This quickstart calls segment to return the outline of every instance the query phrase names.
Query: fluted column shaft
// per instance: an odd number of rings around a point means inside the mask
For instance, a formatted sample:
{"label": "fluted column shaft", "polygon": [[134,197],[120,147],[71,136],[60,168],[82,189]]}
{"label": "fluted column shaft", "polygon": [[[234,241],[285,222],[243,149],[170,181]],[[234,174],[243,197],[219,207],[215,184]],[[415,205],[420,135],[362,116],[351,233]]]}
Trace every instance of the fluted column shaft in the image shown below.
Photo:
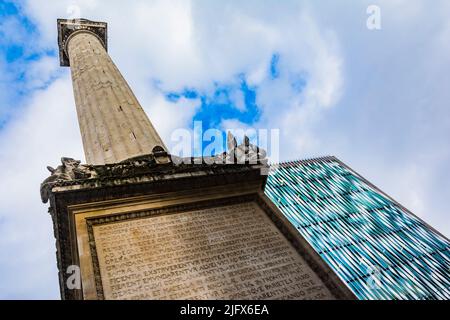
{"label": "fluted column shaft", "polygon": [[86,31],[74,33],[67,45],[67,51],[70,61],[75,99],[79,123],[87,164],[100,165],[119,162],[134,157],[151,153],[154,147],[159,146],[166,149],[162,141],[124,78],[109,56],[99,39],[93,33]]}

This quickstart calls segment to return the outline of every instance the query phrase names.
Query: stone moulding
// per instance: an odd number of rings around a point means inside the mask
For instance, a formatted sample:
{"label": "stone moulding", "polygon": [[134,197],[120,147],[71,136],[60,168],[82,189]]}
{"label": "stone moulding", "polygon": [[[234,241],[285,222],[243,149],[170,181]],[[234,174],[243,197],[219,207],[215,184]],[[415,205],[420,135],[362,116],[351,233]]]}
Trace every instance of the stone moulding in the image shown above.
{"label": "stone moulding", "polygon": [[[48,167],[52,175],[41,184],[41,196],[44,203],[50,202],[50,208],[56,241],[56,253],[58,266],[61,295],[62,299],[83,299],[83,290],[68,290],[65,285],[69,276],[66,271],[70,265],[79,265],[77,243],[70,208],[82,205],[94,205],[150,196],[158,198],[166,194],[185,194],[200,195],[207,190],[217,190],[212,192],[219,192],[217,199],[205,202],[196,202],[192,204],[183,204],[146,211],[150,214],[178,211],[208,205],[217,206],[223,204],[252,199],[258,204],[316,273],[337,298],[346,299],[355,299],[346,289],[303,239],[299,237],[275,206],[264,196],[263,192],[267,178],[262,172],[268,165],[265,151],[250,144],[249,139],[245,138],[242,144],[238,145],[235,138],[229,135],[228,140],[228,151],[215,157],[201,158],[181,158],[173,157],[161,150],[156,150],[151,154],[136,157],[116,164],[100,165],[87,165],[70,158],[62,158],[61,163],[56,169]],[[109,217],[95,218],[86,221],[92,234],[92,226],[118,217],[126,219],[133,218],[137,213]],[[96,279],[97,298],[103,299],[97,271]],[[95,270],[95,247],[91,247],[93,261]],[[229,196],[238,192],[241,196]],[[254,190],[249,193],[241,190]]]}

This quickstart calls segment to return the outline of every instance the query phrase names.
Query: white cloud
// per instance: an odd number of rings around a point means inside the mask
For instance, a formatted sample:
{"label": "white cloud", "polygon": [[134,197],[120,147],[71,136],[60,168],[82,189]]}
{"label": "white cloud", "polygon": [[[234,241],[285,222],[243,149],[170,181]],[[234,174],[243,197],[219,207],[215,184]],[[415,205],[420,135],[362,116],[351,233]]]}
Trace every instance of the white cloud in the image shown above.
{"label": "white cloud", "polygon": [[4,169],[0,173],[0,193],[2,197],[0,204],[0,298],[58,298],[58,288],[54,240],[51,219],[45,207],[40,202],[39,185],[49,174],[45,168],[49,165],[56,166],[63,155],[81,157],[82,152],[70,82],[67,78],[58,80],[45,90],[36,92],[31,102],[16,120],[0,133],[0,163]]}

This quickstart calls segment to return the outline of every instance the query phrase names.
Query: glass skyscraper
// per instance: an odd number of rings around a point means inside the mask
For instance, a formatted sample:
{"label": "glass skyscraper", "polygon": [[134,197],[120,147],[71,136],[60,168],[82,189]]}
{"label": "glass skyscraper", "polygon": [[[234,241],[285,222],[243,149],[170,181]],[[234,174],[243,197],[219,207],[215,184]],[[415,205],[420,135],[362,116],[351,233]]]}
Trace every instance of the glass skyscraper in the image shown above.
{"label": "glass skyscraper", "polygon": [[302,235],[360,299],[450,299],[450,241],[333,156],[317,159],[285,163],[274,167],[268,179],[265,192]]}

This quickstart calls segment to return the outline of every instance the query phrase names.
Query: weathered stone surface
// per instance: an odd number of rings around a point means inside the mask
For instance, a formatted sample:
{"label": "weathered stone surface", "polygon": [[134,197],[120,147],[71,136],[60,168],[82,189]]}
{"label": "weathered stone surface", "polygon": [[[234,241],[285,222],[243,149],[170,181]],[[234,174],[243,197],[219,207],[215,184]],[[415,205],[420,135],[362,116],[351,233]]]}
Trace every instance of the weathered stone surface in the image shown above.
{"label": "weathered stone surface", "polygon": [[93,226],[96,254],[102,281],[104,299],[257,299],[334,299],[332,294],[255,202],[239,204],[131,220]]}

